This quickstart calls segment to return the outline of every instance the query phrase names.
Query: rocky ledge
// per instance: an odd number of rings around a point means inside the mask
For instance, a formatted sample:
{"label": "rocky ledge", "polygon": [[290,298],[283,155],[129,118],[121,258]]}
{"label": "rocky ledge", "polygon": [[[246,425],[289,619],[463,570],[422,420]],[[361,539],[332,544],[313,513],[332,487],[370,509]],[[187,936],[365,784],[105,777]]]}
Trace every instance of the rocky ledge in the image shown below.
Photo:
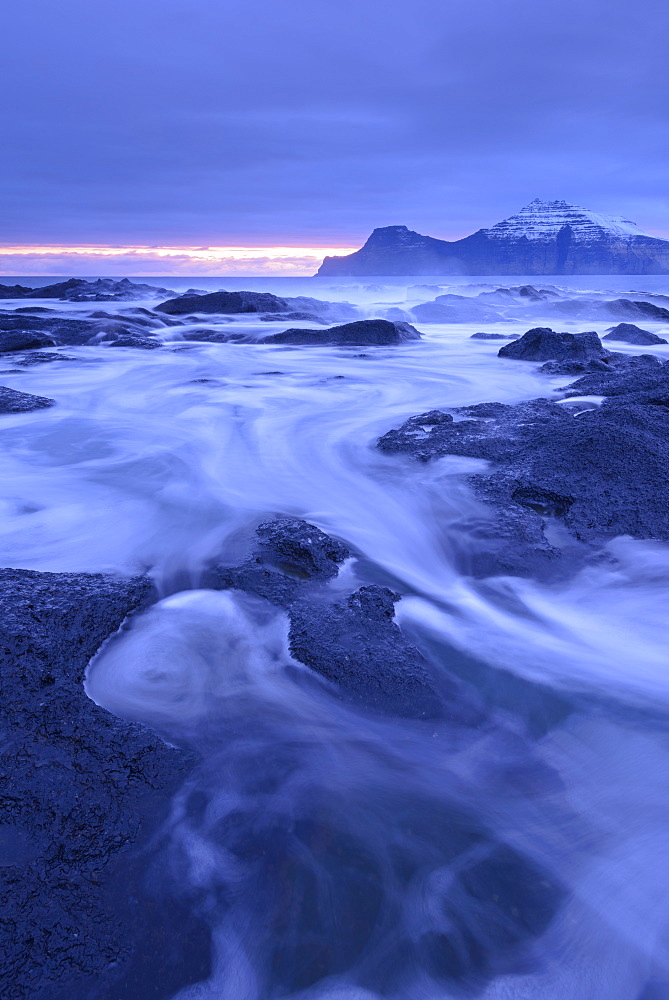
{"label": "rocky ledge", "polygon": [[[490,469],[469,477],[477,497],[490,506],[459,526],[458,542],[464,570],[479,575],[502,573],[549,576],[560,575],[578,565],[616,535],[669,540],[669,367],[652,357],[601,356],[593,335],[532,333],[502,349],[505,357],[514,348],[518,357],[526,357],[534,344],[532,360],[544,360],[547,340],[563,355],[580,357],[587,374],[562,392],[562,402],[539,399],[513,405],[491,402],[463,408],[438,409],[413,417],[379,439],[378,447],[387,453],[404,453],[425,462],[451,454],[488,460]],[[602,402],[579,397],[604,397]]]}
{"label": "rocky ledge", "polygon": [[[190,755],[169,746],[146,728],[117,719],[92,703],[84,694],[83,679],[88,661],[127,616],[151,601],[151,584],[145,579],[120,579],[94,574],[63,574],[0,569],[0,641],[3,741],[0,834],[1,873],[5,891],[0,933],[6,978],[4,995],[11,1000],[65,1000],[70,996],[113,997],[112,983],[122,979],[143,939],[133,852],[146,841],[166,811],[170,796],[191,765]],[[168,941],[149,960],[151,967],[171,966],[178,957]],[[109,992],[100,992],[100,976]]]}

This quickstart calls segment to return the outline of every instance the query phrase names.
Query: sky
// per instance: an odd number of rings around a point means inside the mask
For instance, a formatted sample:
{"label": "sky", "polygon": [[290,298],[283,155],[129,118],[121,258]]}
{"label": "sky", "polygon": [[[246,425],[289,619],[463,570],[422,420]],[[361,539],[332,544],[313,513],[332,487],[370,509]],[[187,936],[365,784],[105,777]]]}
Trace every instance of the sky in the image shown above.
{"label": "sky", "polygon": [[667,79],[666,44],[669,10],[666,0],[382,0],[22,0],[3,10],[3,55],[0,64],[0,136],[0,269],[6,273],[62,273],[76,262],[80,273],[155,273],[228,271],[306,273],[324,252],[348,252],[362,243],[374,227],[399,224],[442,239],[457,239],[512,214],[534,198],[562,198],[595,211],[631,218],[650,234],[669,236]]}

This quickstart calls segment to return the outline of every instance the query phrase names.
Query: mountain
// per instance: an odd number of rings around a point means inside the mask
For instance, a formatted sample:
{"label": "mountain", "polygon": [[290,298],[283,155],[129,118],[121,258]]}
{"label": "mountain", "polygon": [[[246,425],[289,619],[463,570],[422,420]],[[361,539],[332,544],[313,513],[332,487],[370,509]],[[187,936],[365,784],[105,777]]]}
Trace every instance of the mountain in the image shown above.
{"label": "mountain", "polygon": [[415,233],[403,225],[375,229],[361,250],[344,257],[326,257],[318,272],[318,276],[465,275],[669,274],[669,241],[649,236],[628,220],[600,215],[562,201],[543,201],[536,199],[515,215],[487,229],[482,229],[460,240],[449,242]]}

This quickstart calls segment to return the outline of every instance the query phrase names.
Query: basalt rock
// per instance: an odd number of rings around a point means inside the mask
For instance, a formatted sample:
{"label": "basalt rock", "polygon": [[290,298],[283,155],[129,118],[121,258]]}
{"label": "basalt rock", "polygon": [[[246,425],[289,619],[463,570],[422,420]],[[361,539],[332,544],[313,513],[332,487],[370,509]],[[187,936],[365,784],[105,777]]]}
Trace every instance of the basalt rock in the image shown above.
{"label": "basalt rock", "polygon": [[0,571],[0,642],[3,744],[1,757],[0,844],[4,903],[0,931],[5,976],[3,996],[11,1000],[65,1000],[69,997],[116,997],[113,986],[131,962],[134,949],[139,949],[158,981],[180,949],[179,941],[142,940],[147,914],[141,908],[135,845],[145,844],[167,812],[170,797],[193,762],[188,754],[168,745],[144,727],[115,718],[87,699],[82,684],[87,663],[104,641],[120,627],[125,617],[151,600],[151,584],[145,579],[119,579],[97,574],[61,574],[5,569]]}
{"label": "basalt rock", "polygon": [[295,658],[338,686],[342,695],[371,709],[414,718],[430,718],[447,714],[471,724],[475,714],[455,681],[444,679],[437,685],[422,654],[408,641],[394,621],[394,604],[400,596],[383,587],[367,586],[336,602],[325,585],[338,574],[340,566],[350,554],[345,545],[304,521],[292,518],[280,518],[260,525],[257,531],[257,544],[252,556],[238,568],[215,568],[206,582],[209,586],[238,589],[264,598],[286,610],[290,620],[290,649]]}
{"label": "basalt rock", "polygon": [[609,330],[602,339],[628,343],[635,345],[644,346],[658,344],[667,344],[667,340],[649,331],[644,330],[633,324],[627,323],[621,323]]}
{"label": "basalt rock", "polygon": [[498,353],[499,357],[530,361],[551,361],[584,362],[604,358],[607,353],[595,332],[589,332],[577,334],[558,333],[549,328],[532,328],[516,341],[502,347]]}
{"label": "basalt rock", "polygon": [[[289,614],[291,624],[289,636],[291,653],[294,657],[337,685],[354,699],[369,708],[408,717],[432,718],[444,715],[443,702],[437,693],[426,662],[417,649],[408,642],[394,621],[394,604],[401,596],[383,587],[365,586],[341,601],[330,604],[320,601],[302,600],[290,605]],[[449,686],[448,693],[455,701],[456,687],[454,683]]]}
{"label": "basalt rock", "polygon": [[155,307],[157,311],[172,315],[185,315],[193,313],[228,314],[259,313],[283,313],[289,311],[290,305],[286,300],[272,294],[247,291],[238,291],[230,292],[221,290],[216,292],[199,295],[186,294],[163,302]]}
{"label": "basalt rock", "polygon": [[468,339],[485,340],[518,340],[520,335],[516,334],[491,333],[483,332],[477,332]]}
{"label": "basalt rock", "polygon": [[25,330],[18,329],[14,330],[4,330],[0,331],[0,353],[19,351],[55,346],[55,341],[46,334],[33,330]]}
{"label": "basalt rock", "polygon": [[[474,565],[479,557],[493,566],[501,550],[503,571],[510,571],[508,537],[517,541],[516,572],[534,573],[541,563],[554,564],[561,553],[576,557],[580,549],[594,551],[615,535],[669,540],[669,511],[666,500],[669,489],[669,380],[666,366],[658,366],[641,382],[636,375],[623,374],[601,407],[575,408],[541,399],[515,405],[488,404],[455,410],[459,420],[436,419],[434,412],[415,417],[383,436],[377,444],[385,452],[410,454],[423,461],[451,454],[485,459],[494,464],[489,471],[469,477],[476,494],[494,509],[481,536],[469,527]],[[596,388],[605,391],[612,379],[598,383],[596,374],[577,381],[568,391],[574,395],[596,394]],[[547,522],[567,529],[558,550],[544,533]]]}
{"label": "basalt rock", "polygon": [[262,338],[262,343],[268,343],[302,345],[367,346],[379,346],[394,345],[421,338],[420,333],[408,323],[391,321],[382,319],[375,319],[349,323],[323,330],[291,329]]}
{"label": "basalt rock", "polygon": [[50,407],[55,405],[55,400],[48,398],[21,392],[0,385],[0,413],[18,413],[31,411]]}

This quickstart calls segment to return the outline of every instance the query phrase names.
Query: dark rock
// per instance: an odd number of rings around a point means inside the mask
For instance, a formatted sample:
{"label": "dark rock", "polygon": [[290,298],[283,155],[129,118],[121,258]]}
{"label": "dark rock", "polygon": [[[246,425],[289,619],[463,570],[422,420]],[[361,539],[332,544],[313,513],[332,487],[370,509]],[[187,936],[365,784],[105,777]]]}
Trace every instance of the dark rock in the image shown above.
{"label": "dark rock", "polygon": [[272,294],[247,291],[237,291],[231,292],[221,291],[200,295],[185,295],[163,302],[155,307],[157,311],[173,315],[184,315],[193,313],[230,314],[257,313],[262,312],[285,313],[290,309],[288,301]]}
{"label": "dark rock", "polygon": [[420,338],[420,333],[408,323],[377,319],[375,320],[364,320],[322,330],[292,329],[262,338],[261,343],[270,343],[304,345],[367,346],[376,346],[393,345]]}
{"label": "dark rock", "polygon": [[17,330],[4,330],[0,331],[0,352],[10,352],[55,346],[55,342],[52,338],[45,334],[37,331],[16,329]]}
{"label": "dark rock", "polygon": [[97,325],[88,320],[72,319],[37,315],[33,316],[5,313],[0,315],[0,330],[3,334],[9,331],[32,332],[39,332],[44,334],[56,345],[65,345],[76,346],[85,345],[94,340],[99,332]]}
{"label": "dark rock", "polygon": [[640,391],[655,391],[660,387],[665,386],[669,369],[654,355],[629,356],[617,354],[612,356],[614,363],[607,365],[605,370],[586,374],[564,390],[567,396],[584,395],[619,396],[628,395]]}
{"label": "dark rock", "polygon": [[261,524],[256,531],[257,544],[252,557],[239,567],[232,568],[218,567],[215,572],[215,585],[245,590],[285,607],[304,593],[301,583],[308,581],[324,582],[337,576],[340,564],[351,555],[345,546],[316,527],[300,519],[282,517]]}
{"label": "dark rock", "polygon": [[256,531],[259,542],[257,557],[263,564],[272,566],[291,576],[301,579],[329,580],[338,574],[340,565],[350,554],[345,545],[329,536],[316,527],[300,519],[288,518],[278,518],[272,521],[262,523]]}
{"label": "dark rock", "polygon": [[498,353],[499,357],[530,361],[569,361],[584,362],[605,357],[607,353],[595,332],[589,332],[577,334],[557,333],[549,328],[534,328],[526,332],[517,342],[503,346]]}
{"label": "dark rock", "polygon": [[0,413],[15,413],[26,412],[49,407],[55,405],[55,400],[49,398],[34,395],[17,391],[0,385]]}
{"label": "dark rock", "polygon": [[[530,572],[543,560],[554,560],[559,554],[542,533],[546,518],[561,522],[579,546],[600,546],[611,537],[626,534],[636,538],[669,539],[669,508],[666,502],[669,484],[669,370],[661,365],[643,381],[643,392],[637,377],[627,374],[616,387],[618,394],[607,398],[602,406],[573,412],[563,405],[540,399],[511,406],[498,404],[482,413],[475,407],[458,411],[465,419],[432,424],[418,416],[379,439],[381,450],[411,454],[422,461],[448,454],[465,455],[495,462],[492,471],[469,477],[476,493],[497,511],[477,540],[485,556],[494,563],[499,551],[508,561],[509,539],[517,539],[517,563],[521,572],[525,558]],[[572,394],[592,394],[590,375],[570,387]],[[578,553],[567,545],[571,556]]]}
{"label": "dark rock", "polygon": [[22,298],[29,293],[32,289],[26,286],[22,286],[17,284],[12,286],[4,285],[0,284],[0,298],[5,299],[9,299]]}
{"label": "dark rock", "polygon": [[477,332],[468,339],[487,340],[518,340],[520,335],[516,334],[489,333],[485,332]]}
{"label": "dark rock", "polygon": [[[385,588],[367,585],[343,600],[332,604],[311,600],[302,600],[290,605],[290,649],[294,657],[337,685],[368,708],[412,718],[434,718],[444,714],[443,705],[437,693],[426,662],[418,650],[407,641],[394,621],[394,603],[400,596]],[[455,684],[449,693],[455,694]]]}
{"label": "dark rock", "polygon": [[605,340],[611,340],[644,346],[654,344],[667,344],[667,340],[658,336],[651,332],[642,329],[633,324],[627,323],[621,323],[611,329],[602,339]]}
{"label": "dark rock", "polygon": [[661,322],[666,322],[669,318],[669,309],[641,300],[632,300],[625,298],[610,301],[606,305],[606,310],[609,314],[636,319],[636,318]]}
{"label": "dark rock", "polygon": [[122,279],[103,278],[90,281],[80,278],[72,278],[65,281],[29,290],[24,297],[31,298],[52,298],[68,301],[81,302],[94,301],[122,301],[152,297],[162,297],[171,294],[171,290],[146,284],[133,282],[126,278]]}
{"label": "dark rock", "polygon": [[75,361],[78,359],[62,354],[53,352],[41,351],[37,351],[24,354],[17,358],[12,358],[12,362],[23,367],[31,367],[35,365],[55,362],[60,361]]}
{"label": "dark rock", "polygon": [[[0,569],[0,643],[3,743],[1,761],[0,827],[5,831],[6,862],[0,869],[5,899],[0,934],[5,974],[5,996],[10,1000],[88,996],[94,984],[97,998],[115,995],[109,988],[131,958],[140,921],[146,919],[140,908],[136,863],[129,849],[136,842],[145,842],[167,813],[170,797],[191,764],[191,758],[139,725],[123,722],[97,707],[85,695],[81,681],[90,658],[130,613],[151,599],[151,584],[145,579],[118,579],[95,574],[59,574]],[[173,946],[166,942],[161,953],[144,955],[156,973]]]}
{"label": "dark rock", "polygon": [[153,350],[163,346],[162,342],[158,340],[131,334],[121,334],[114,338],[109,344],[110,347],[125,347],[146,350]]}

